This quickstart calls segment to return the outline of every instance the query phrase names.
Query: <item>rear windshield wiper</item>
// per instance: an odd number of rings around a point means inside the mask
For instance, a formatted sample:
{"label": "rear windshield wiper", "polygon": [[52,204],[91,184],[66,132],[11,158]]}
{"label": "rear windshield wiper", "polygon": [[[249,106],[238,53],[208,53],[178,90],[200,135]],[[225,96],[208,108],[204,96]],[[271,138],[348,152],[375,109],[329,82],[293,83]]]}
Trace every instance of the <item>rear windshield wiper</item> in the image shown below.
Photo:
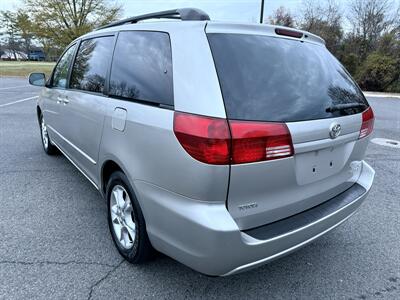
{"label": "rear windshield wiper", "polygon": [[356,108],[360,108],[364,109],[367,108],[367,105],[362,103],[348,103],[346,104],[341,104],[333,105],[327,108],[326,107],[326,112],[332,112],[339,111],[347,109]]}

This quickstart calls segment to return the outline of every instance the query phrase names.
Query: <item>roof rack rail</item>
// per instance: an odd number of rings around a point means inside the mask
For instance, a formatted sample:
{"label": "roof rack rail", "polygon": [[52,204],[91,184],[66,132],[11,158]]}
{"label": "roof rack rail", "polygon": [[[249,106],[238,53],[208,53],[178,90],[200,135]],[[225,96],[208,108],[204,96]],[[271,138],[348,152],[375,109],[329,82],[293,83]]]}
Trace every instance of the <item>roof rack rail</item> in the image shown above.
{"label": "roof rack rail", "polygon": [[183,21],[195,21],[210,20],[210,17],[203,11],[199,9],[193,8],[179,8],[181,9],[176,9],[164,11],[157,12],[141,15],[136,16],[113,22],[107,25],[102,26],[96,29],[97,30],[118,26],[129,23],[136,23],[140,21],[151,19],[158,19],[162,18],[171,19],[179,19]]}

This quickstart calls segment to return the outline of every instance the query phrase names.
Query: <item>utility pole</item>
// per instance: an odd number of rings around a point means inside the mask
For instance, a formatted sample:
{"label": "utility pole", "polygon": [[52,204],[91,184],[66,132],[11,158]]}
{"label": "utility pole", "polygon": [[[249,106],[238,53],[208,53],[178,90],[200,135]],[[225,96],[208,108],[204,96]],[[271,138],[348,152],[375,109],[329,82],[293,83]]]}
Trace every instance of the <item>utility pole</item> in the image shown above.
{"label": "utility pole", "polygon": [[260,24],[264,23],[263,22],[264,12],[264,0],[261,0],[261,7],[260,20]]}

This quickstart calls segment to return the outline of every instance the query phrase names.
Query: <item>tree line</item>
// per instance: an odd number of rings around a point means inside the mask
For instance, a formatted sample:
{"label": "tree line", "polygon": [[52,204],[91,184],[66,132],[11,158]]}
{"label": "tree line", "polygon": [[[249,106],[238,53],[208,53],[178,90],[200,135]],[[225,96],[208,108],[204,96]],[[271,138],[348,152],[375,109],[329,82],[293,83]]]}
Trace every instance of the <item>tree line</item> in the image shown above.
{"label": "tree line", "polygon": [[93,30],[95,28],[107,24],[120,18],[122,14],[122,7],[113,1],[103,0],[23,0],[22,5],[17,11],[0,11],[0,17],[2,48],[13,52],[14,58],[19,50],[28,53],[33,47],[33,41],[40,45],[49,60],[53,57],[57,57],[70,42],[82,35]]}
{"label": "tree line", "polygon": [[[283,6],[277,9],[273,14],[266,18],[265,23],[298,28],[305,30],[320,36],[325,40],[326,46],[342,63],[357,81],[362,89],[374,91],[400,92],[400,5],[391,0],[349,0],[345,7],[334,0],[319,1],[313,0],[302,0],[296,15]],[[34,44],[40,44],[49,59],[57,57],[72,40],[100,26],[119,19],[122,14],[122,7],[113,0],[23,0],[23,6],[16,11],[0,11],[1,32],[0,47],[13,51],[23,51],[28,54]]]}
{"label": "tree line", "polygon": [[298,28],[311,32],[325,39],[326,46],[330,51],[346,68],[356,80],[362,89],[373,91],[400,92],[400,5],[390,0],[350,0],[344,8],[333,0],[322,1],[304,0],[301,4],[297,16],[283,6],[277,9],[272,15],[267,18],[266,23]]}

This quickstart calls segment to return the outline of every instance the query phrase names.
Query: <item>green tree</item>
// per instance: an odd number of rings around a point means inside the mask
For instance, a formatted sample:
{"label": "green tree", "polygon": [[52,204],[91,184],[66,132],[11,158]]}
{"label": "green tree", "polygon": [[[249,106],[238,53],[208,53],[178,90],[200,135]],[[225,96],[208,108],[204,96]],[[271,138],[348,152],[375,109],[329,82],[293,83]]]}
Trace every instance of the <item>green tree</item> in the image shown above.
{"label": "green tree", "polygon": [[90,31],[99,26],[115,21],[119,16],[122,8],[111,1],[105,0],[24,0],[26,11],[32,17],[33,25],[32,30],[34,34],[39,40],[44,41],[48,44],[58,48],[62,49],[72,41],[78,37]]}
{"label": "green tree", "polygon": [[346,70],[351,74],[356,74],[358,68],[360,63],[360,61],[357,55],[353,53],[346,53],[345,55],[343,51],[340,59],[341,63],[345,66]]}
{"label": "green tree", "polygon": [[17,59],[17,53],[20,49],[20,40],[18,34],[18,29],[16,25],[16,13],[14,13],[10,11],[1,11],[0,14],[0,22],[2,29],[3,27],[3,32],[1,32],[1,34],[5,43],[5,47],[10,51],[11,51],[14,57],[14,59]]}
{"label": "green tree", "polygon": [[386,91],[388,87],[395,83],[399,78],[399,65],[397,61],[393,58],[389,56],[378,52],[374,52],[369,55],[359,69],[356,75],[356,78],[359,83],[361,88],[366,90],[377,91]]}
{"label": "green tree", "polygon": [[25,51],[27,54],[31,50],[33,35],[33,26],[28,14],[22,11],[15,13],[15,20],[14,18],[15,25],[21,44],[22,47]]}
{"label": "green tree", "polygon": [[15,13],[10,11],[1,11],[1,23],[3,28],[5,28],[5,32],[3,32],[6,42],[8,49],[14,52],[14,56],[16,56],[16,51],[23,50],[28,54],[31,49],[32,40],[33,36],[32,29],[32,24],[29,18],[28,14],[20,11]]}
{"label": "green tree", "polygon": [[384,34],[380,39],[377,47],[377,51],[383,55],[387,55],[391,57],[395,62],[396,73],[394,76],[394,80],[387,86],[385,90],[389,92],[400,92],[400,28],[396,28],[389,33]]}
{"label": "green tree", "polygon": [[387,33],[383,34],[381,38],[379,40],[377,44],[377,51],[380,53],[391,56],[392,57],[397,60],[400,60],[400,31],[398,31],[394,30],[394,31]]}

